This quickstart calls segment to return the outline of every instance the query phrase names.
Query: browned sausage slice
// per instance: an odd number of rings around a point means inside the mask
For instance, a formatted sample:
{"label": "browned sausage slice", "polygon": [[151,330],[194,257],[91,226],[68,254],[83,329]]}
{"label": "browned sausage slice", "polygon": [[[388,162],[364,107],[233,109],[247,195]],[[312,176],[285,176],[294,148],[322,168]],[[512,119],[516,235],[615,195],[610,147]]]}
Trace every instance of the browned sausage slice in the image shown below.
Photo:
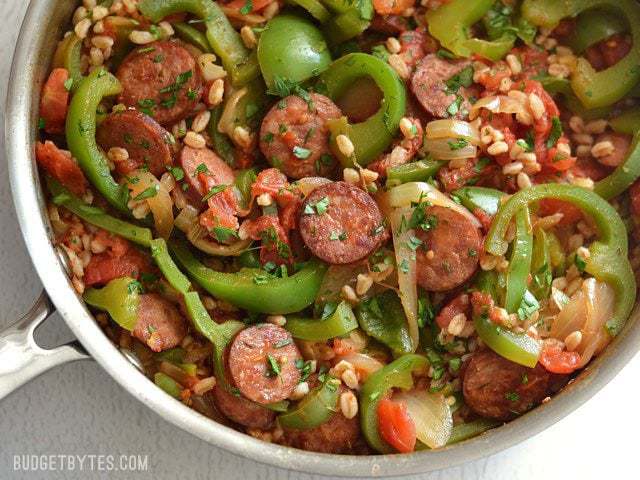
{"label": "browned sausage slice", "polygon": [[427,291],[446,291],[457,287],[469,279],[476,271],[481,243],[481,237],[479,229],[464,215],[452,209],[439,206],[433,206],[426,209],[425,213],[426,223],[432,226],[426,231],[420,228],[416,228],[416,237],[422,240],[423,244],[417,251],[417,281]]}
{"label": "browned sausage slice", "polygon": [[184,172],[184,180],[188,183],[189,187],[187,191],[193,201],[199,204],[202,198],[206,193],[202,183],[199,179],[199,173],[211,178],[211,183],[217,185],[233,185],[235,178],[233,171],[217,154],[208,148],[196,149],[191,147],[185,146],[180,153],[179,161]]}
{"label": "browned sausage slice", "polygon": [[[436,54],[428,54],[418,64],[411,80],[411,90],[423,108],[435,117],[444,118],[452,117],[463,118],[470,108],[469,100],[471,93],[466,87],[462,86],[453,89],[447,86],[447,82],[472,64],[468,61],[455,61],[440,59]],[[451,85],[456,82],[452,80]]]}
{"label": "browned sausage slice", "polygon": [[120,102],[149,114],[162,125],[169,125],[188,116],[203,95],[202,79],[193,56],[179,41],[158,41],[142,48],[136,49],[127,56],[118,69],[116,75],[122,84],[123,90],[119,97]]}
{"label": "browned sausage slice", "polygon": [[150,117],[136,110],[129,110],[112,113],[105,118],[98,128],[96,135],[97,141],[106,152],[113,147],[118,147],[126,149],[129,155],[128,160],[116,163],[116,170],[123,175],[127,175],[134,170],[146,166],[152,174],[159,176],[166,171],[166,167],[172,165],[172,153],[171,149],[172,137],[166,130]]}
{"label": "browned sausage slice", "polygon": [[140,295],[137,314],[138,320],[132,333],[137,338],[143,342],[154,352],[158,352],[172,348],[180,344],[186,335],[187,331],[186,325],[177,308],[170,302],[159,295],[151,293]]}
{"label": "browned sausage slice", "polygon": [[474,354],[465,369],[463,381],[463,393],[466,404],[476,413],[484,417],[502,420],[507,420],[525,412],[541,402],[552,391],[553,376],[538,363],[534,369],[525,367],[510,361],[489,350],[485,350]]}
{"label": "browned sausage slice", "polygon": [[290,334],[281,327],[271,324],[261,324],[249,327],[239,332],[233,341],[229,350],[228,365],[231,376],[239,391],[248,399],[261,404],[268,404],[280,401],[289,397],[300,379],[300,372],[296,365],[296,360],[301,359],[301,355]]}
{"label": "browned sausage slice", "polygon": [[632,137],[629,135],[617,133],[605,133],[598,136],[595,143],[598,143],[607,141],[611,142],[614,148],[613,152],[611,154],[597,158],[598,162],[604,165],[612,167],[616,167],[623,163],[627,155],[628,150],[631,143]]}
{"label": "browned sausage slice", "polygon": [[358,188],[345,182],[333,182],[316,188],[305,200],[302,206],[299,225],[302,238],[307,246],[315,256],[331,264],[348,264],[364,258],[374,251],[386,237],[383,225],[383,217],[376,203],[369,194]]}
{"label": "browned sausage slice", "polygon": [[248,400],[239,395],[235,395],[226,391],[223,387],[217,386],[213,389],[213,395],[214,403],[221,413],[234,422],[249,428],[267,429],[271,427],[274,421],[276,416],[275,412]]}
{"label": "browned sausage slice", "polygon": [[309,103],[297,96],[289,96],[276,103],[265,117],[262,123],[260,134],[260,149],[271,165],[279,169],[289,177],[296,179],[311,176],[329,176],[335,169],[337,164],[329,149],[329,131],[327,125],[327,120],[339,118],[342,114],[339,108],[328,97],[312,92]]}

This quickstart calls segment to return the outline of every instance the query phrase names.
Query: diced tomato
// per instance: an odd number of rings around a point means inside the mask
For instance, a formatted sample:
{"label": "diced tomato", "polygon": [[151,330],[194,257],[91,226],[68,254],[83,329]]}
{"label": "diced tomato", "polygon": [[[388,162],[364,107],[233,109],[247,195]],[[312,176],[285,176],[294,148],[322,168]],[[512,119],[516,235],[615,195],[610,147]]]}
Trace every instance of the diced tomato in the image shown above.
{"label": "diced tomato", "polygon": [[539,216],[545,216],[552,215],[556,213],[562,213],[563,216],[559,223],[561,225],[573,225],[583,218],[582,212],[579,208],[568,202],[562,200],[551,198],[547,198],[540,201],[538,213]]}
{"label": "diced tomato", "polygon": [[483,166],[478,159],[470,159],[460,168],[454,168],[444,167],[438,171],[438,178],[447,192],[453,191],[466,185],[470,182],[477,184],[482,183],[482,180],[487,178],[496,172],[496,163],[489,163]]}
{"label": "diced tomato", "polygon": [[487,213],[482,209],[477,207],[471,212],[480,222],[484,230],[487,231],[489,230],[493,219],[493,217]]}
{"label": "diced tomato", "polygon": [[131,243],[121,237],[113,236],[105,233],[98,237],[104,241],[102,242],[107,244],[107,250],[102,253],[93,255],[89,263],[85,269],[84,281],[87,286],[102,285],[114,279],[129,276],[138,279],[141,273],[150,271],[152,267],[148,258],[142,252],[131,245]]}
{"label": "diced tomato", "polygon": [[383,15],[402,14],[406,10],[414,6],[416,0],[373,0],[373,5],[375,10],[378,14]]}
{"label": "diced tomato", "polygon": [[438,44],[421,26],[417,29],[404,32],[398,38],[401,45],[400,54],[406,65],[412,68],[424,57],[429,53],[435,53],[438,49]]}
{"label": "diced tomato", "polygon": [[377,32],[395,36],[410,29],[410,24],[409,19],[399,15],[375,15],[369,28]]}
{"label": "diced tomato", "polygon": [[60,150],[52,141],[45,141],[45,143],[36,142],[36,159],[38,164],[50,175],[73,193],[79,196],[85,195],[88,185],[87,181],[81,169],[69,154]]}
{"label": "diced tomato", "polygon": [[[240,13],[241,10],[243,14],[254,13],[259,12],[267,6],[276,0],[233,0],[224,6]],[[242,10],[242,9],[247,7],[248,11]]]}
{"label": "diced tomato", "polygon": [[343,339],[336,337],[333,341],[333,349],[334,353],[338,356],[347,355],[356,352],[356,348],[352,341]]}
{"label": "diced tomato", "polygon": [[600,71],[610,67],[616,64],[629,53],[631,47],[631,43],[628,37],[620,35],[614,35],[609,38],[601,41],[589,47],[585,52],[585,57],[596,71]]}
{"label": "diced tomato", "polygon": [[260,257],[261,263],[273,262],[278,265],[283,264],[290,264],[293,260],[291,253],[291,248],[289,238],[278,217],[268,215],[264,215],[254,219],[249,219],[244,221],[240,228],[240,233],[242,238],[249,238],[262,241],[260,252]]}
{"label": "diced tomato", "polygon": [[379,433],[385,441],[401,453],[409,453],[414,450],[416,442],[416,429],[415,424],[408,412],[405,404],[400,402],[395,402],[389,399],[383,399],[379,402],[377,412]]}
{"label": "diced tomato", "polygon": [[529,47],[525,47],[521,48],[513,49],[512,53],[520,57],[522,67],[522,71],[519,77],[526,80],[546,72],[548,65],[547,59],[549,54],[548,54],[547,50]]}
{"label": "diced tomato", "polygon": [[494,306],[494,301],[491,294],[484,292],[478,291],[474,291],[471,296],[472,312],[474,316],[480,315],[482,313],[487,311]]}
{"label": "diced tomato", "polygon": [[462,313],[469,317],[471,313],[471,306],[470,299],[468,294],[461,294],[457,296],[444,307],[440,311],[435,320],[438,325],[442,329],[446,329],[453,318],[457,315]]}
{"label": "diced tomato", "polygon": [[490,92],[497,92],[503,79],[511,77],[511,71],[505,61],[498,61],[491,65],[491,68],[487,71],[479,75],[478,82],[486,88]]}
{"label": "diced tomato", "polygon": [[545,168],[552,171],[558,172],[562,172],[568,170],[574,166],[576,162],[576,157],[571,156],[567,156],[559,151],[557,147],[554,147],[548,150],[546,160],[544,163]]}
{"label": "diced tomato", "polygon": [[632,210],[635,215],[640,215],[640,179],[631,186],[629,190],[629,194],[631,202],[631,206]]}
{"label": "diced tomato", "polygon": [[43,88],[40,104],[40,115],[44,121],[44,130],[50,134],[60,134],[64,133],[65,124],[69,99],[69,92],[65,86],[65,82],[69,79],[69,74],[67,70],[63,68],[56,68],[50,74]]}
{"label": "diced tomato", "polygon": [[579,353],[566,351],[562,350],[560,342],[554,341],[545,341],[539,358],[539,362],[544,368],[550,372],[558,374],[570,374],[579,368],[581,358]]}
{"label": "diced tomato", "polygon": [[[217,227],[222,227],[237,231],[239,224],[237,217],[239,206],[238,201],[234,193],[232,188],[227,188],[207,198],[208,209],[200,216],[199,220],[201,225],[210,232]],[[198,179],[203,186],[203,191],[209,192],[213,188],[217,186],[219,182],[213,176],[206,173],[198,173]]]}

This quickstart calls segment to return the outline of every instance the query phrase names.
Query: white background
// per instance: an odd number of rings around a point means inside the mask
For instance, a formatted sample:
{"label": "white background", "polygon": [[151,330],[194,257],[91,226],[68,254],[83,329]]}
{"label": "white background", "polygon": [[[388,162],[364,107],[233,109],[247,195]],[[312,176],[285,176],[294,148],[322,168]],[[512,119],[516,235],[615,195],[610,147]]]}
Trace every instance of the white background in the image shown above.
{"label": "white background", "polygon": [[[3,401],[0,407],[0,478],[107,478],[107,473],[67,472],[30,474],[12,471],[13,454],[149,454],[149,471],[145,473],[120,475],[110,474],[108,478],[201,479],[254,479],[317,478],[276,469],[236,457],[201,441],[168,424],[124,391],[94,362],[82,362],[60,367],[44,375]],[[523,479],[638,478],[638,436],[640,432],[640,411],[638,407],[640,388],[640,357],[636,356],[635,360],[603,391],[574,413],[547,431],[505,452],[464,466],[414,478],[451,480],[480,478],[518,480]],[[19,233],[10,193],[2,134],[0,138],[0,327],[6,326],[27,310],[40,291],[41,285],[32,267]],[[11,58],[19,27],[26,9],[27,0],[0,0],[0,18],[4,19],[0,32],[0,98],[4,99]],[[42,338],[49,343],[70,339],[70,334],[61,320],[55,315],[43,329]],[[3,105],[0,109],[0,131],[5,120]]]}

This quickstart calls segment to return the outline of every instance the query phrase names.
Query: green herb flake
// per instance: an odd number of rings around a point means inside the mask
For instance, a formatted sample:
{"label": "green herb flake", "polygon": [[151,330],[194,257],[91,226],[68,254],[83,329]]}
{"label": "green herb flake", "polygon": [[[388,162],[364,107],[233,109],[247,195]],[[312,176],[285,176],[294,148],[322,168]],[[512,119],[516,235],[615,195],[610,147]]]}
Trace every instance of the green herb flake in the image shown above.
{"label": "green herb flake", "polygon": [[281,368],[279,363],[277,359],[272,355],[271,354],[267,354],[267,359],[268,363],[269,371],[267,372],[268,376],[279,376],[281,372]]}
{"label": "green herb flake", "polygon": [[64,83],[64,88],[68,91],[70,91],[72,89],[74,81],[73,82],[73,78],[68,78]]}
{"label": "green herb flake", "polygon": [[159,185],[157,184],[151,186],[144,190],[132,199],[138,201],[144,200],[150,198],[152,198],[156,196],[159,190]]}
{"label": "green herb flake", "polygon": [[469,143],[466,139],[462,138],[460,138],[454,141],[448,141],[448,143],[450,150],[454,151],[459,150],[467,146]]}
{"label": "green herb flake", "polygon": [[208,167],[203,163],[200,163],[196,168],[192,176],[195,177],[199,175],[197,174],[204,173],[209,173]]}
{"label": "green herb flake", "polygon": [[519,401],[520,397],[516,392],[508,392],[505,394],[505,398],[510,401],[514,403]]}
{"label": "green herb flake", "polygon": [[202,198],[202,202],[204,203],[208,201],[211,198],[219,193],[224,191],[227,187],[227,185],[221,184],[222,185],[217,185],[211,188],[206,195]]}
{"label": "green herb flake", "polygon": [[306,159],[311,155],[312,151],[309,149],[303,147],[295,146],[293,149],[293,153],[296,158],[301,159]]}
{"label": "green herb flake", "polygon": [[142,285],[139,281],[135,280],[128,284],[127,289],[129,294],[139,293],[140,294],[144,293],[144,289]]}
{"label": "green herb flake", "polygon": [[176,181],[180,181],[184,179],[184,172],[182,168],[175,166],[174,166],[167,167],[168,172],[169,171]]}
{"label": "green herb flake", "polygon": [[252,0],[246,0],[245,4],[241,7],[239,11],[241,15],[247,15],[252,12],[253,9],[253,5]]}
{"label": "green herb flake", "polygon": [[559,139],[563,135],[563,130],[561,122],[558,116],[554,116],[552,119],[552,127],[549,135],[546,142],[546,147],[550,149],[556,145]]}

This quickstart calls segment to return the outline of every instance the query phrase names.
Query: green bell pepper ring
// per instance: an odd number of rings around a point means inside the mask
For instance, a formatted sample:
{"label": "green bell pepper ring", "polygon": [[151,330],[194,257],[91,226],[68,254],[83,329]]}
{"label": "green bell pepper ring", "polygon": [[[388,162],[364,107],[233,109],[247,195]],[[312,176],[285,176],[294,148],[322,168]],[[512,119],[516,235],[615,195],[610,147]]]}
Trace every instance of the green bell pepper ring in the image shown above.
{"label": "green bell pepper ring", "polygon": [[176,381],[167,375],[161,372],[157,372],[154,376],[154,383],[166,393],[176,399],[180,399],[181,393],[183,389]]}
{"label": "green bell pepper ring", "polygon": [[327,266],[314,259],[307,262],[302,269],[293,275],[284,278],[272,277],[262,270],[254,269],[243,269],[236,273],[224,273],[215,271],[206,267],[197,260],[184,241],[170,241],[169,246],[178,261],[192,278],[203,288],[214,296],[246,310],[254,312],[272,314],[286,314],[300,311],[312,304],[321,285]]}
{"label": "green bell pepper ring", "polygon": [[505,196],[504,192],[486,187],[463,187],[452,192],[452,197],[459,200],[462,205],[470,211],[472,212],[476,209],[480,209],[490,216],[494,216],[497,212],[500,206],[501,198]]}
{"label": "green bell pepper ring", "polygon": [[410,182],[426,181],[433,177],[447,162],[429,159],[425,159],[389,168],[387,171],[387,179],[386,186],[387,188]]}
{"label": "green bell pepper ring", "polygon": [[590,255],[586,262],[585,271],[600,281],[606,282],[614,289],[616,296],[616,303],[612,317],[606,324],[608,332],[613,336],[617,335],[624,325],[635,303],[636,293],[636,280],[628,258],[628,250],[627,231],[624,223],[613,206],[596,193],[579,187],[565,184],[542,184],[521,191],[512,196],[501,208],[493,222],[485,241],[485,250],[495,255],[502,255],[506,250],[505,234],[512,218],[522,207],[546,198],[553,198],[569,202],[579,208],[593,220],[599,232],[599,240],[593,242],[589,249]]}
{"label": "green bell pepper ring", "polygon": [[170,256],[165,240],[161,238],[151,240],[150,245],[152,256],[154,260],[164,276],[172,287],[180,293],[185,294],[191,289],[191,283],[188,279],[179,269]]}
{"label": "green bell pepper ring", "polygon": [[113,318],[115,322],[125,330],[132,331],[135,327],[138,320],[137,311],[139,304],[139,291],[136,287],[137,283],[133,278],[127,277],[122,277],[110,281],[107,285],[100,289],[92,288],[87,290],[83,296],[85,302],[91,306],[107,312]]}
{"label": "green bell pepper ring", "polygon": [[205,34],[187,23],[180,22],[178,23],[174,23],[173,26],[177,36],[184,41],[196,47],[204,53],[212,53],[212,49]]}
{"label": "green bell pepper ring", "polygon": [[117,78],[103,68],[98,68],[81,81],[71,101],[66,121],[66,138],[69,149],[88,179],[112,206],[123,213],[130,214],[127,204],[129,195],[127,187],[116,182],[112,176],[109,168],[107,159],[98,146],[95,139],[96,129],[96,110],[104,97],[120,94],[122,88]]}
{"label": "green bell pepper ring", "polygon": [[361,428],[367,442],[373,449],[381,453],[394,453],[395,449],[386,443],[380,435],[378,425],[378,416],[377,412],[379,401],[387,395],[392,388],[411,389],[414,385],[412,373],[422,370],[426,370],[429,366],[429,362],[426,357],[415,354],[407,354],[398,358],[386,366],[370,375],[363,386],[360,393]]}
{"label": "green bell pepper ring", "polygon": [[569,47],[577,54],[581,54],[589,47],[614,35],[623,33],[627,31],[628,27],[623,19],[613,11],[606,9],[595,9],[584,12],[577,16],[576,22],[572,32],[566,42]]}
{"label": "green bell pepper ring", "polygon": [[52,63],[53,68],[64,68],[68,71],[69,76],[72,80],[71,91],[75,92],[83,78],[81,66],[82,41],[74,32],[63,39],[60,43],[54,55]]}
{"label": "green bell pepper ring", "polygon": [[497,61],[505,57],[510,52],[514,45],[516,38],[515,36],[505,36],[502,38],[492,41],[476,38],[469,39],[464,42],[464,47],[476,54],[482,57],[493,61]]}
{"label": "green bell pepper ring", "polygon": [[[394,70],[384,61],[374,56],[362,53],[352,53],[338,59],[321,75],[317,87],[318,91],[326,94],[335,101],[357,80],[365,75],[371,77],[383,94],[380,109],[373,115],[362,122],[353,125],[348,123],[346,117],[328,122],[331,133],[331,147],[333,152],[345,167],[354,165],[354,161],[362,165],[367,165],[377,158],[391,143],[398,129],[399,123],[405,112],[406,102],[406,93],[404,85]],[[341,134],[345,134],[352,142],[355,148],[354,156],[348,157],[341,153],[336,144],[336,137]]]}
{"label": "green bell pepper ring", "polygon": [[138,8],[143,15],[155,23],[172,14],[184,12],[192,13],[204,21],[206,28],[206,36],[211,47],[215,53],[221,60],[225,69],[229,73],[233,87],[239,87],[258,77],[259,71],[257,59],[243,43],[239,34],[234,29],[225,15],[216,2],[209,0],[143,0],[138,3]]}
{"label": "green bell pepper ring", "polygon": [[285,327],[292,335],[295,338],[310,341],[324,341],[345,335],[358,327],[358,323],[356,319],[349,303],[343,301],[337,305],[336,310],[325,319],[321,320],[293,317],[288,318]]}
{"label": "green bell pepper ring", "polygon": [[483,313],[474,317],[474,325],[477,333],[484,343],[501,356],[516,363],[532,368],[536,365],[540,353],[541,347],[539,342],[526,334],[518,334],[502,328],[490,320],[487,314]]}
{"label": "green bell pepper ring", "polygon": [[585,58],[579,58],[571,82],[573,90],[584,106],[589,109],[611,105],[620,100],[640,81],[640,13],[640,6],[636,0],[525,0],[522,5],[523,17],[535,25],[551,28],[558,24],[563,18],[572,17],[586,10],[597,8],[608,8],[625,18],[629,26],[633,40],[633,45],[631,51],[615,65],[597,73]]}
{"label": "green bell pepper ring", "polygon": [[467,0],[453,0],[433,10],[427,11],[426,16],[428,26],[430,34],[440,42],[442,46],[460,57],[469,57],[473,53],[466,41],[469,41],[468,32],[469,28],[475,23],[481,20],[493,5],[495,0],[478,0],[471,2]]}
{"label": "green bell pepper ring", "polygon": [[321,23],[325,23],[327,21],[331,18],[331,14],[320,1],[316,0],[288,0],[288,3],[299,6],[300,7],[307,11],[310,15]]}
{"label": "green bell pepper ring", "polygon": [[551,291],[552,273],[552,266],[549,242],[549,237],[543,228],[535,228],[533,232],[533,247],[531,265],[532,282],[530,288],[535,297],[539,299],[544,299],[548,298]]}
{"label": "green bell pepper ring", "polygon": [[623,162],[611,174],[595,183],[594,190],[600,196],[608,200],[622,193],[634,183],[640,176],[640,131],[636,131],[632,142],[628,150],[627,156]]}
{"label": "green bell pepper ring", "polygon": [[609,120],[609,124],[614,131],[631,135],[635,135],[640,129],[640,108],[629,110],[618,116]]}
{"label": "green bell pepper ring", "polygon": [[339,385],[340,381],[331,377],[327,377],[320,386],[316,388],[304,397],[296,406],[293,410],[282,414],[277,418],[279,423],[283,428],[302,430],[313,429],[326,422],[334,415],[337,410],[337,406],[339,395]]}
{"label": "green bell pepper ring", "polygon": [[152,233],[150,229],[138,226],[118,219],[106,213],[100,208],[87,204],[83,201],[75,196],[54,179],[46,175],[45,179],[48,189],[52,196],[52,200],[55,205],[62,206],[87,222],[131,241],[137,244],[145,247],[149,247],[152,240]]}
{"label": "green bell pepper ring", "polygon": [[585,107],[575,94],[568,79],[553,77],[546,75],[534,77],[534,79],[539,81],[547,92],[553,95],[560,94],[564,97],[564,103],[566,108],[574,114],[581,117],[586,121],[608,117],[613,109],[613,106],[607,106],[590,109],[585,108]]}
{"label": "green bell pepper ring", "polygon": [[408,322],[398,294],[393,290],[389,290],[361,302],[356,309],[356,315],[359,325],[368,335],[386,345],[396,354],[410,353],[414,350],[408,327]]}
{"label": "green bell pepper ring", "polygon": [[510,313],[516,312],[522,302],[523,296],[527,288],[527,281],[531,266],[533,240],[529,216],[528,208],[524,207],[515,214],[515,218],[516,232],[514,241],[512,245],[512,250],[507,271],[507,285],[505,297],[505,309]]}
{"label": "green bell pepper ring", "polygon": [[273,89],[276,78],[286,79],[295,83],[301,83],[317,75],[328,68],[331,63],[331,56],[328,47],[322,34],[310,20],[293,14],[281,14],[270,20],[260,37],[257,49],[257,55],[263,77],[268,88]]}
{"label": "green bell pepper ring", "polygon": [[340,13],[333,17],[324,24],[324,33],[331,45],[336,46],[344,42],[354,38],[363,33],[370,25],[372,17],[368,18],[363,18],[362,14],[357,9],[353,9]]}

